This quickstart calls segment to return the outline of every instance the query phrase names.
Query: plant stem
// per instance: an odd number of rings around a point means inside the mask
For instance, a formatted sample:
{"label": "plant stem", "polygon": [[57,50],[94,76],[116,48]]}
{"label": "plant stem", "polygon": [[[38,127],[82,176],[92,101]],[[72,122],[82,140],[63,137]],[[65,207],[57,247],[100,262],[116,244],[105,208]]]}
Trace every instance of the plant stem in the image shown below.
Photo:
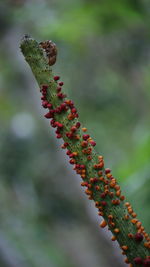
{"label": "plant stem", "polygon": [[81,185],[86,187],[85,192],[90,200],[94,200],[99,215],[104,219],[100,225],[103,229],[106,225],[112,233],[112,241],[117,240],[123,252],[126,256],[125,262],[130,264],[130,266],[150,266],[150,238],[144,229],[140,221],[136,218],[136,214],[131,206],[129,202],[125,201],[125,197],[122,195],[120,187],[111,173],[111,169],[104,169],[104,161],[103,157],[98,155],[94,148],[96,144],[87,132],[86,128],[82,127],[78,119],[78,114],[73,102],[66,97],[62,90],[63,83],[59,81],[59,77],[53,75],[49,61],[43,49],[38,42],[26,35],[21,42],[21,50],[31,68],[34,75],[39,85],[42,96],[42,104],[44,108],[48,108],[48,113],[44,115],[47,119],[51,119],[51,126],[56,128],[56,137],[64,140],[63,148],[67,149],[67,154],[69,157],[69,161],[74,167],[77,174],[80,174],[82,181]]}

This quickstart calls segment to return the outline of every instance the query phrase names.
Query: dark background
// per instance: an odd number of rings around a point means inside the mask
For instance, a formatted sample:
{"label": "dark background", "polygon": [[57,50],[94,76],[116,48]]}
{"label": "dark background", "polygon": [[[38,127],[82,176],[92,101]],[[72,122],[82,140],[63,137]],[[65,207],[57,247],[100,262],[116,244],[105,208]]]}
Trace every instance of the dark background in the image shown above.
{"label": "dark background", "polygon": [[55,140],[54,133],[47,122],[43,117],[44,112],[41,107],[38,86],[31,72],[20,51],[19,45],[21,37],[26,33],[41,41],[51,39],[56,43],[59,51],[57,63],[54,67],[54,73],[60,75],[65,84],[64,88],[69,96],[75,103],[80,115],[80,120],[97,143],[96,150],[104,156],[106,167],[110,167],[114,175],[122,186],[122,190],[133,206],[144,226],[149,232],[150,216],[150,124],[150,1],[148,0],[40,0],[0,0],[0,150],[0,266],[7,267],[124,267],[123,258],[120,251],[115,244],[110,241],[111,234],[99,228],[99,218],[92,202],[88,201],[80,186],[81,179],[76,176],[69,164],[64,151],[60,147],[61,141]]}

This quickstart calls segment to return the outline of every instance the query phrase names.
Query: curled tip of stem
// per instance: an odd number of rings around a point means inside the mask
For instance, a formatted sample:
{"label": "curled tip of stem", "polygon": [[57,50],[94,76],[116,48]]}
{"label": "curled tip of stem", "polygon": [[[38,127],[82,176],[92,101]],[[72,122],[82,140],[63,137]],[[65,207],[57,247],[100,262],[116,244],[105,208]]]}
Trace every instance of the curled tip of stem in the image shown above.
{"label": "curled tip of stem", "polygon": [[28,42],[34,39],[32,38],[31,37],[29,34],[25,34],[21,39],[20,46],[21,48],[23,44]]}
{"label": "curled tip of stem", "polygon": [[[38,42],[29,35],[27,34],[25,34],[21,40],[20,45],[20,47],[21,51],[26,59],[26,60],[30,65],[35,65],[35,60],[37,65],[41,60],[44,61],[46,59],[43,53],[43,49],[40,47]],[[33,60],[34,58],[34,62],[32,62]]]}

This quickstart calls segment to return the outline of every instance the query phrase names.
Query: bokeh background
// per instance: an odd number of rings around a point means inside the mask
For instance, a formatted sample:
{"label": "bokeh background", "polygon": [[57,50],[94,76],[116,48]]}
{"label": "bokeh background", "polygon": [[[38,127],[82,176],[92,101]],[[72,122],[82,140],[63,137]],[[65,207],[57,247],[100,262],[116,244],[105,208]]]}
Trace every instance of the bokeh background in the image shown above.
{"label": "bokeh background", "polygon": [[80,186],[80,179],[73,171],[69,165],[65,153],[60,147],[61,141],[55,140],[54,133],[43,116],[37,84],[19,49],[19,42],[23,35],[27,33],[40,41],[51,39],[56,43],[59,51],[57,63],[54,67],[55,74],[60,75],[65,84],[64,88],[69,96],[75,103],[80,115],[80,120],[97,143],[96,149],[104,156],[106,167],[110,167],[122,186],[122,190],[130,201],[147,231],[149,231],[150,215],[150,94],[150,0],[144,0],[17,0],[0,0],[0,7],[0,171],[0,266],[7,267],[124,267],[123,257],[116,244],[110,241],[110,232],[99,229],[99,220],[93,203],[87,200]]}

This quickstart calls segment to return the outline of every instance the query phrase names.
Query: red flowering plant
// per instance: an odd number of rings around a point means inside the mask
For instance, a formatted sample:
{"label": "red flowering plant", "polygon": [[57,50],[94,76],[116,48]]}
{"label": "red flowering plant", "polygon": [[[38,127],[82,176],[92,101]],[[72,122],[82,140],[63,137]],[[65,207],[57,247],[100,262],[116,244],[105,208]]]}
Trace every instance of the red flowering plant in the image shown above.
{"label": "red flowering plant", "polygon": [[28,36],[25,36],[21,42],[21,50],[31,68],[34,75],[39,85],[41,93],[41,99],[43,108],[48,110],[46,111],[45,118],[50,120],[50,125],[56,129],[56,138],[63,139],[62,149],[67,149],[66,153],[69,158],[69,163],[73,165],[73,169],[81,176],[82,181],[81,186],[85,187],[85,192],[90,200],[94,201],[98,211],[98,215],[103,217],[103,221],[99,224],[101,228],[107,227],[112,233],[112,241],[117,240],[124,255],[126,255],[125,262],[131,266],[150,266],[150,237],[146,232],[129,202],[127,202],[116,179],[109,168],[105,168],[104,163],[103,155],[98,155],[94,148],[96,143],[87,132],[87,128],[83,127],[79,121],[79,116],[76,108],[72,100],[68,99],[62,88],[63,84],[59,76],[54,76],[51,67],[56,61],[57,50],[55,44],[50,41],[39,43]]}

